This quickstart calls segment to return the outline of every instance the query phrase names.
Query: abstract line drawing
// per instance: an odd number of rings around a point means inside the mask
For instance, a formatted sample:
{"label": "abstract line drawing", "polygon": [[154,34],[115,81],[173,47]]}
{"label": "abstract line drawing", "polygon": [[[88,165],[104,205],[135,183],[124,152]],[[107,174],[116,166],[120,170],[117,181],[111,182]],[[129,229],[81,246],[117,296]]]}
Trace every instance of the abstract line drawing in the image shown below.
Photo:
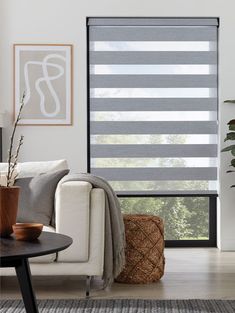
{"label": "abstract line drawing", "polygon": [[[60,110],[60,101],[52,84],[51,85],[51,81],[57,79],[64,74],[64,70],[62,66],[54,64],[55,63],[48,63],[48,60],[52,58],[59,58],[65,61],[65,58],[59,55],[55,54],[50,54],[44,58],[42,62],[36,62],[30,61],[24,64],[24,72],[26,87],[26,91],[25,104],[27,104],[30,98],[31,90],[30,91],[29,78],[29,65],[35,65],[42,66],[44,76],[40,78],[35,81],[35,87],[40,97],[40,107],[42,114],[48,117],[56,116]],[[41,82],[46,82],[48,88],[55,102],[55,109],[54,111],[50,113],[46,111],[45,102],[45,96],[43,92],[40,87]],[[59,75],[49,76],[48,73],[47,67],[49,67],[50,66],[56,68],[59,70]]]}
{"label": "abstract line drawing", "polygon": [[15,68],[15,113],[19,107],[19,103],[20,95],[24,92],[26,93],[24,110],[20,124],[29,125],[71,125],[71,119],[72,111],[71,104],[72,96],[71,92],[72,86],[71,70],[72,62],[72,45],[17,45],[14,46]]}

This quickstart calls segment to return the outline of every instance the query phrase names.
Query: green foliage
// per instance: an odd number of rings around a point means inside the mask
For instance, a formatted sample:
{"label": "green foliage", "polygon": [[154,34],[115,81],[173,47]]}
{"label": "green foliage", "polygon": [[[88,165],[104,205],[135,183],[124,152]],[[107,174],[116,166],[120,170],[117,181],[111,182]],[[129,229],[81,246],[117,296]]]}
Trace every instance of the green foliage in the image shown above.
{"label": "green foliage", "polygon": [[178,240],[187,238],[193,240],[200,238],[208,239],[209,219],[209,202],[208,198],[204,197],[147,197],[141,198],[135,197],[137,198],[120,198],[122,212],[126,214],[147,214],[160,216],[164,220],[165,232],[165,240]]}
{"label": "green foliage", "polygon": [[235,132],[229,132],[228,134],[227,132],[226,139],[225,137],[224,141],[231,140],[235,140]]}
{"label": "green foliage", "polygon": [[235,103],[235,100],[225,100],[224,103]]}
{"label": "green foliage", "polygon": [[191,233],[191,238],[197,238],[197,239],[201,237],[208,238],[209,236],[209,198],[203,197],[186,197],[182,200],[189,213],[188,214],[187,222],[188,222]]}
{"label": "green foliage", "polygon": [[[227,124],[230,131],[234,131],[232,132],[228,132],[224,140],[225,142],[229,140],[230,141],[234,141],[235,139],[235,119],[231,119]],[[233,155],[231,156],[235,156],[235,145],[229,145],[229,146],[222,149],[221,152],[229,152]],[[235,159],[232,159],[230,163],[231,168],[232,167],[235,167]],[[226,103],[235,103],[235,100],[227,100],[223,102]],[[228,169],[227,173],[230,173],[235,171],[229,170]],[[235,187],[233,184],[231,187],[231,188]]]}
{"label": "green foliage", "polygon": [[234,131],[235,131],[235,125],[233,124],[229,124],[229,130]]}
{"label": "green foliage", "polygon": [[231,146],[226,147],[221,150],[221,152],[224,152],[229,151],[235,149],[235,145],[231,145]]}

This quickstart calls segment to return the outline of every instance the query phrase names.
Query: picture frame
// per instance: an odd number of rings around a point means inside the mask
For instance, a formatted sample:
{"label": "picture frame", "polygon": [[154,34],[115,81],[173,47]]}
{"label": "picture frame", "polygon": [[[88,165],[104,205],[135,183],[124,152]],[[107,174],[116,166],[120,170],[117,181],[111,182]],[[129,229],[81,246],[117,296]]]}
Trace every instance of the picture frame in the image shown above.
{"label": "picture frame", "polygon": [[20,103],[23,93],[25,93],[25,105],[18,125],[43,126],[67,126],[72,125],[73,113],[73,45],[69,44],[17,44],[13,44],[14,72],[14,120],[18,113],[20,107]]}

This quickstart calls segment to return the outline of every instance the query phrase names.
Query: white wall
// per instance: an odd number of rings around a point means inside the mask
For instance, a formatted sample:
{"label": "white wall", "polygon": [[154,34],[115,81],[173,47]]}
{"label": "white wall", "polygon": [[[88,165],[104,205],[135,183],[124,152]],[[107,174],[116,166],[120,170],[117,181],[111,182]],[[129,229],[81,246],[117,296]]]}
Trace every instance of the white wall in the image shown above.
{"label": "white wall", "polygon": [[[235,8],[234,0],[143,0],[83,0],[0,0],[0,90],[0,108],[5,107],[9,119],[12,115],[13,101],[13,56],[12,47],[13,43],[70,43],[74,45],[74,125],[70,127],[56,127],[30,126],[20,127],[20,132],[25,135],[25,140],[21,155],[21,160],[50,160],[62,158],[67,158],[72,169],[76,171],[86,171],[86,35],[86,17],[91,16],[151,16],[158,17],[165,16],[180,17],[201,16],[212,17],[220,17],[219,59],[220,115],[220,131],[222,144],[227,128],[225,123],[235,115],[235,105],[223,104],[223,100],[229,98],[235,98],[235,20],[234,16]],[[222,249],[227,250],[235,250],[235,191],[228,187],[235,182],[235,175],[225,174],[230,157],[228,154],[221,154],[220,182],[221,186],[220,195],[219,230],[219,242]],[[4,146],[6,150],[10,129],[10,122],[6,121],[7,127],[4,131]]]}

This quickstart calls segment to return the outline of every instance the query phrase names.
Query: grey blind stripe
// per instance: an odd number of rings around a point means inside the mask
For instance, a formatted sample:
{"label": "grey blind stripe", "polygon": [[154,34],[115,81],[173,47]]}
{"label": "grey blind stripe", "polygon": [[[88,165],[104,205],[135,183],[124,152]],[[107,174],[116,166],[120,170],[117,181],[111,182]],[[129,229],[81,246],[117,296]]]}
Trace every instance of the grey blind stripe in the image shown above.
{"label": "grey blind stripe", "polygon": [[218,194],[217,190],[153,190],[155,191],[147,190],[143,190],[145,191],[139,190],[135,190],[127,191],[123,190],[119,190],[115,192],[118,196],[127,195],[150,195],[157,196],[172,195],[179,196],[179,194],[182,195],[216,195]]}
{"label": "grey blind stripe", "polygon": [[217,75],[90,75],[90,87],[93,88],[167,88],[171,87],[176,88],[192,87],[197,88],[197,87],[208,88],[212,88],[217,86]]}
{"label": "grey blind stripe", "polygon": [[149,144],[144,145],[140,144],[133,144],[129,145],[121,144],[95,144],[91,146],[91,154],[93,158],[106,158],[129,157],[162,157],[160,158],[167,157],[217,157],[217,144],[157,144],[153,145]]}
{"label": "grey blind stripe", "polygon": [[90,98],[90,110],[93,111],[217,111],[217,98],[146,98]]}
{"label": "grey blind stripe", "polygon": [[217,53],[214,51],[186,52],[165,52],[145,51],[147,52],[139,51],[129,51],[125,52],[113,51],[90,51],[90,64],[217,64]]}
{"label": "grey blind stripe", "polygon": [[92,26],[89,33],[90,41],[216,41],[217,35],[217,28],[208,26],[209,27],[150,27],[133,27],[135,26],[127,27],[123,26],[109,27],[100,27]]}
{"label": "grey blind stripe", "polygon": [[161,121],[155,122],[128,122],[124,121],[120,122],[113,122],[109,121],[105,122],[99,122],[95,121],[90,123],[90,128],[91,134],[217,134],[217,121],[180,121],[167,122]]}
{"label": "grey blind stripe", "polygon": [[89,18],[88,23],[88,25],[93,26],[218,26],[218,18],[153,18],[150,17],[146,18]]}
{"label": "grey blind stripe", "polygon": [[93,168],[92,173],[98,176],[101,176],[108,180],[115,181],[139,181],[172,180],[217,180],[217,168]]}
{"label": "grey blind stripe", "polygon": [[[90,119],[89,126],[90,142],[91,173],[102,176],[110,181],[119,194],[187,194],[211,194],[216,193],[217,170],[215,166],[218,150],[216,142],[218,129],[217,112],[217,18],[92,18],[88,20],[89,30],[89,63],[90,67],[89,80],[90,94],[89,101]],[[158,158],[157,167],[153,167],[153,158]],[[141,137],[141,143],[136,145],[129,142],[138,143],[137,139]]]}

